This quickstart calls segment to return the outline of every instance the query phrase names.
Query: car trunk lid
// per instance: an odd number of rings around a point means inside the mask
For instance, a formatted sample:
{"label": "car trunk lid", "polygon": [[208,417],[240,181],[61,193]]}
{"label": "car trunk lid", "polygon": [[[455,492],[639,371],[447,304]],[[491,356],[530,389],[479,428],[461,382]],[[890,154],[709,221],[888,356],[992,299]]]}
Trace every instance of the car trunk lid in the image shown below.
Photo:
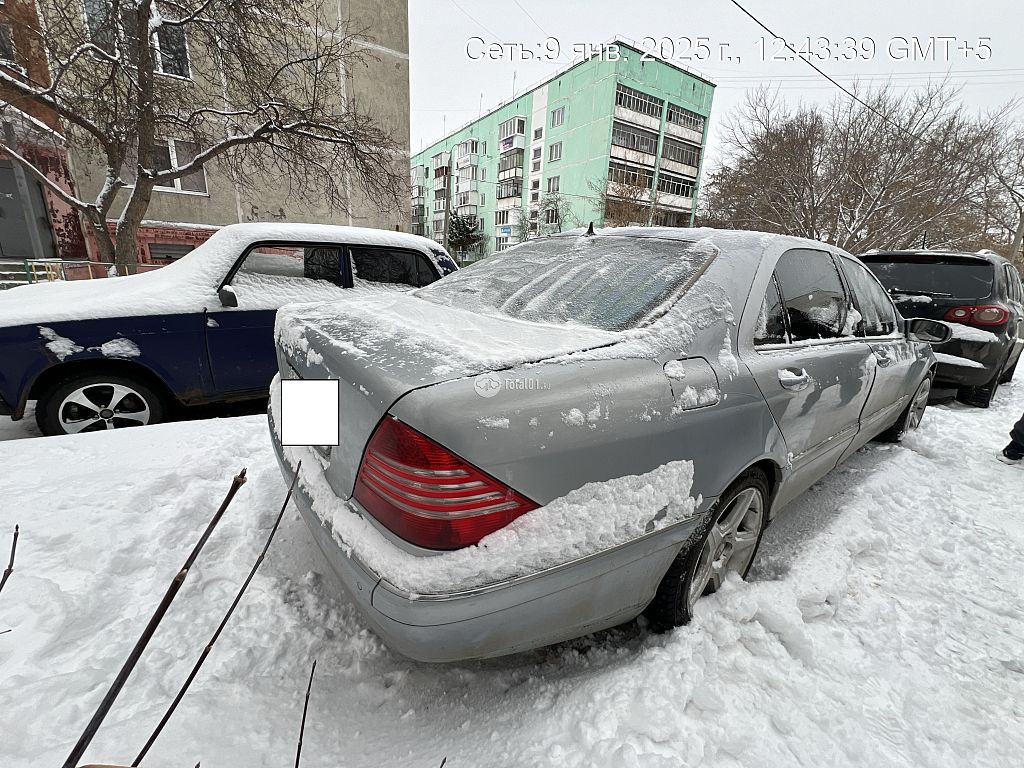
{"label": "car trunk lid", "polygon": [[348,298],[345,302],[317,305],[290,305],[278,313],[276,332],[280,370],[284,378],[338,379],[341,383],[339,396],[340,444],[331,450],[326,475],[334,491],[344,499],[351,495],[363,451],[378,422],[398,399],[412,390],[454,379],[500,370],[611,344],[621,340],[623,334],[580,326],[546,324],[475,313],[453,307],[437,305],[408,293]]}

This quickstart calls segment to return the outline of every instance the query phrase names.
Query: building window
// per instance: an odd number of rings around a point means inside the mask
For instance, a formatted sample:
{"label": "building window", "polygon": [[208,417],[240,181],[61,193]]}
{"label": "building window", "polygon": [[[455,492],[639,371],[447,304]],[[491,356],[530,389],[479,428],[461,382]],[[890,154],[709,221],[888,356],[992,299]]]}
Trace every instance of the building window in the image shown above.
{"label": "building window", "polygon": [[636,112],[654,117],[660,118],[664,102],[663,100],[622,85],[616,85],[616,105]]}
{"label": "building window", "polygon": [[543,135],[543,127],[539,127],[534,130],[533,135],[533,140],[536,141],[541,139]]}
{"label": "building window", "polygon": [[[160,24],[151,36],[152,44],[156,52],[155,71],[168,75],[185,78],[191,77],[186,36],[183,27],[170,24]],[[84,4],[87,24],[92,42],[109,53],[114,54],[115,29],[111,19],[111,0],[85,0]],[[119,24],[124,37],[130,40],[137,39],[138,31],[131,3],[121,3],[120,8],[121,17]],[[154,5],[153,23],[160,18],[156,14]]]}
{"label": "building window", "polygon": [[531,168],[531,172],[539,172],[541,168],[541,160],[536,160],[532,162]]}
{"label": "building window", "polygon": [[521,117],[514,117],[500,124],[499,129],[499,139],[503,140],[511,136],[525,133],[525,118]]}
{"label": "building window", "polygon": [[560,186],[560,176],[555,176],[547,179],[547,184],[546,191],[549,193],[558,193]]}
{"label": "building window", "polygon": [[562,142],[558,142],[550,145],[548,148],[548,161],[551,162],[560,160],[562,156]]}
{"label": "building window", "polygon": [[658,134],[618,121],[614,121],[613,126],[611,144],[653,155],[657,153]]}
{"label": "building window", "polygon": [[522,168],[525,154],[523,149],[519,149],[502,155],[499,161],[498,170],[499,173],[516,168]]}
{"label": "building window", "polygon": [[530,203],[534,203],[539,201],[540,195],[539,191],[532,191],[530,194]]}
{"label": "building window", "polygon": [[613,183],[622,184],[650,189],[653,184],[653,168],[640,167],[618,162],[611,162],[609,165],[609,181]]}
{"label": "building window", "polygon": [[539,190],[540,186],[540,181],[539,179],[535,179],[531,181],[531,187],[529,187],[533,190]]}
{"label": "building window", "polygon": [[480,180],[482,181],[486,181],[486,167],[482,167],[480,170]]}
{"label": "building window", "polygon": [[[190,141],[171,139],[160,139],[154,149],[153,170],[158,172],[178,168],[191,162],[198,152],[198,145]],[[155,189],[169,191],[204,194],[208,193],[205,169],[201,167],[185,176],[155,184]],[[126,161],[122,175],[129,186],[136,182],[137,159],[131,158]]]}
{"label": "building window", "polygon": [[520,197],[522,193],[522,182],[520,178],[515,178],[500,182],[497,187],[496,197],[499,199],[514,197]]}
{"label": "building window", "polygon": [[542,154],[542,147],[534,147],[532,153],[532,159],[536,160],[541,158]]}
{"label": "building window", "polygon": [[705,125],[705,117],[696,113],[673,104],[669,103],[666,118],[667,122],[694,130],[698,132],[703,133]]}
{"label": "building window", "polygon": [[503,209],[495,212],[495,226],[504,226],[509,225],[510,219],[510,209]]}
{"label": "building window", "polygon": [[688,144],[665,137],[663,142],[662,153],[663,158],[691,166],[698,167],[700,162],[700,147]]}
{"label": "building window", "polygon": [[662,170],[659,174],[657,190],[665,193],[685,197],[692,197],[695,183],[694,180],[690,179]]}
{"label": "building window", "polygon": [[544,209],[544,224],[557,224],[559,221],[559,209],[555,207],[553,208]]}
{"label": "building window", "polygon": [[12,66],[18,68],[17,59],[17,55],[13,39],[12,27],[8,24],[0,24],[0,62],[7,66]]}
{"label": "building window", "polygon": [[553,128],[561,126],[564,122],[564,117],[565,107],[563,106],[551,111],[551,127]]}
{"label": "building window", "polygon": [[154,36],[155,46],[158,51],[157,61],[158,65],[158,70],[164,74],[185,78],[191,77],[187,43],[184,27],[164,24],[159,26]]}
{"label": "building window", "polygon": [[510,237],[495,237],[495,248],[496,252],[499,252],[505,250],[510,247]]}

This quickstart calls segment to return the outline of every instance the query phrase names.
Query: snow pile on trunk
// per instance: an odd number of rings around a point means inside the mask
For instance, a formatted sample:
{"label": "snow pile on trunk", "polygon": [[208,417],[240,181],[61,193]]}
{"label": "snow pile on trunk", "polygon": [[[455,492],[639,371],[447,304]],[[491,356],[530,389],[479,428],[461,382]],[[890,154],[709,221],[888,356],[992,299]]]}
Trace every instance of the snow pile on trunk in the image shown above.
{"label": "snow pile on trunk", "polygon": [[[525,575],[601,552],[690,517],[696,507],[689,495],[693,476],[692,461],[675,461],[640,475],[622,477],[599,483],[589,483],[521,517],[483,539],[478,545],[427,557],[412,555],[389,542],[372,524],[352,511],[330,486],[315,455],[309,448],[285,447],[285,456],[293,468],[302,460],[300,484],[312,499],[313,511],[331,530],[339,545],[388,582],[415,595],[443,594],[479,587]],[[280,411],[280,382],[276,378],[271,388],[271,412]]]}
{"label": "snow pile on trunk", "polygon": [[[245,598],[145,764],[149,768],[204,765],[233,768],[292,764],[309,665],[318,660],[302,751],[304,768],[407,768],[421,766],[547,768],[723,766],[865,768],[1018,768],[1024,749],[1024,579],[1023,472],[994,459],[1024,407],[1024,385],[1017,381],[1001,389],[987,411],[955,405],[928,409],[921,430],[897,446],[870,445],[786,509],[767,531],[750,581],[700,601],[691,625],[655,636],[638,623],[526,654],[484,662],[434,666],[404,660],[384,645],[337,585],[296,511],[290,512]],[[0,658],[0,766],[15,768],[61,765],[170,581],[240,467],[248,465],[250,478],[221,522],[82,763],[130,763],[185,677],[261,548],[286,490],[267,440],[266,418],[256,416],[0,443],[0,552],[6,553],[14,523],[22,525],[16,566],[0,602]]]}

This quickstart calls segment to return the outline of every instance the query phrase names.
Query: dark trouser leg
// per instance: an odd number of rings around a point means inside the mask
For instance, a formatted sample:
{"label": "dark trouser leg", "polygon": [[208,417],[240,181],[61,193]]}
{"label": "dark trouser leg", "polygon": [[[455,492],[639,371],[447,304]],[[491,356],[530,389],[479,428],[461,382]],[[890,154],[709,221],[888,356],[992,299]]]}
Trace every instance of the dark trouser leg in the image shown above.
{"label": "dark trouser leg", "polygon": [[1021,419],[1016,422],[1012,428],[1010,434],[1011,440],[1010,444],[1007,448],[1020,452],[1024,452],[1024,414]]}

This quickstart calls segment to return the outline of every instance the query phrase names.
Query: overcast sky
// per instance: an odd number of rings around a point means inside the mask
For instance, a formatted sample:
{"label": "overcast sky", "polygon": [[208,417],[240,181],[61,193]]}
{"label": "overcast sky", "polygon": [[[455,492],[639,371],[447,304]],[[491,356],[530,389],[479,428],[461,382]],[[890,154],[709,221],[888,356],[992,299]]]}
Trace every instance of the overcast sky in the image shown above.
{"label": "overcast sky", "polygon": [[[644,38],[669,38],[678,63],[716,82],[709,148],[715,155],[717,121],[741,101],[746,90],[765,82],[779,86],[787,100],[826,101],[838,91],[801,61],[772,61],[777,45],[729,0],[649,1],[587,0],[410,0],[411,109],[412,149],[414,153],[467,122],[512,96],[523,92],[572,62],[574,44],[600,43],[618,36],[649,46]],[[978,0],[974,2],[877,0],[809,2],[793,0],[739,0],[743,5],[776,33],[799,45],[808,37],[821,53],[828,42],[831,58],[816,61],[821,68],[847,85],[854,76],[882,82],[890,78],[903,89],[949,74],[954,82],[963,85],[963,101],[982,111],[1024,94],[1024,46],[1020,43],[1021,5],[1003,0]],[[525,61],[510,52],[493,61],[467,57],[467,43],[471,38],[521,44],[534,52],[561,50],[560,60]],[[934,37],[956,41],[935,41],[928,61],[906,60],[915,37],[924,51]],[[680,60],[688,53],[693,56],[698,37],[706,39],[710,57],[702,61]],[[855,39],[861,59],[846,61],[839,57],[849,55],[847,38]],[[470,52],[478,56],[481,46],[474,40]]]}

